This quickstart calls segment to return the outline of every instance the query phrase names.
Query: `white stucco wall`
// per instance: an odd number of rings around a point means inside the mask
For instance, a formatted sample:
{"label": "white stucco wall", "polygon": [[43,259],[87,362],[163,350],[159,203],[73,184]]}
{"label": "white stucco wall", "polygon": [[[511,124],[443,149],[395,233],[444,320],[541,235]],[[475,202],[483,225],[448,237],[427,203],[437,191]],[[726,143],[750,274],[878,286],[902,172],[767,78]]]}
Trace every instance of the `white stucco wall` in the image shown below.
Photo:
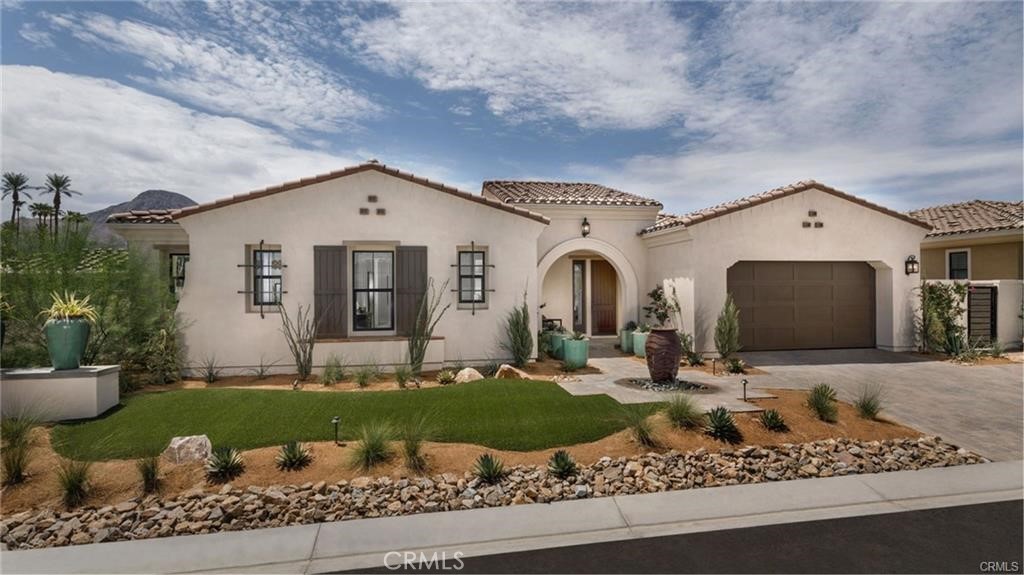
{"label": "white stucco wall", "polygon": [[[909,350],[914,348],[913,312],[915,299],[913,291],[921,276],[904,274],[904,262],[909,255],[918,255],[925,229],[894,217],[818,190],[813,189],[705,221],[684,229],[647,235],[646,240],[651,247],[649,263],[652,281],[659,276],[680,286],[692,285],[692,312],[684,311],[684,324],[691,313],[697,349],[707,352],[714,352],[713,335],[715,322],[726,297],[726,274],[729,267],[739,261],[866,261],[876,269],[876,345],[884,349]],[[823,228],[802,228],[802,221],[823,222]],[[687,290],[679,289],[681,302],[686,306]],[[808,217],[809,210],[817,211],[817,217]],[[672,235],[679,236],[680,242],[670,242]]]}
{"label": "white stucco wall", "polygon": [[[246,262],[246,246],[260,243],[282,246],[284,303],[293,316],[297,305],[313,303],[313,245],[380,244],[388,250],[396,244],[428,246],[428,272],[438,287],[450,280],[442,299],[452,305],[434,332],[444,342],[432,344],[428,360],[479,362],[508,357],[499,347],[504,317],[522,298],[525,289],[531,302],[537,298],[536,257],[532,245],[545,227],[543,223],[374,171],[365,172],[191,215],[177,220],[188,235],[191,255],[186,288],[179,304],[190,366],[196,366],[206,355],[216,355],[218,364],[236,370],[257,364],[262,356],[268,361],[279,360],[278,369],[293,370],[293,362],[280,329],[280,317],[268,312],[265,319],[247,309],[246,302],[252,296],[236,293],[246,289],[247,268],[237,267]],[[456,248],[472,242],[488,247],[488,288],[488,306],[472,315],[468,309],[458,309],[456,287]],[[318,343],[314,361],[320,366],[329,353],[339,353],[353,365],[370,359],[382,364],[404,362],[405,343],[367,342],[357,343]],[[349,321],[349,338],[387,336],[379,332],[353,332]],[[368,203],[367,195],[377,195],[378,203]],[[370,208],[370,215],[359,215],[360,207]],[[386,209],[386,215],[375,215],[376,208]]]}

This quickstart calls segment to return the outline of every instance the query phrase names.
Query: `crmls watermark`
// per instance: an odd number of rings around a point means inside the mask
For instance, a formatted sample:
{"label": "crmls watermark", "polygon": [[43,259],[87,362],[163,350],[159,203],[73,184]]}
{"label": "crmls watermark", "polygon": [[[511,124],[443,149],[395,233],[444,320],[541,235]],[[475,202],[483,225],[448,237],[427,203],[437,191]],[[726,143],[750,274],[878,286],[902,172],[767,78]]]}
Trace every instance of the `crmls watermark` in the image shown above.
{"label": "crmls watermark", "polygon": [[979,563],[979,571],[983,573],[1015,573],[1020,571],[1021,567],[1020,563],[1016,561],[983,561]]}
{"label": "crmls watermark", "polygon": [[404,552],[392,551],[385,554],[384,561],[385,567],[392,571],[401,569],[418,570],[460,571],[465,567],[462,558],[465,554],[459,550],[450,555],[446,552],[427,554],[423,552],[414,552],[410,551]]}

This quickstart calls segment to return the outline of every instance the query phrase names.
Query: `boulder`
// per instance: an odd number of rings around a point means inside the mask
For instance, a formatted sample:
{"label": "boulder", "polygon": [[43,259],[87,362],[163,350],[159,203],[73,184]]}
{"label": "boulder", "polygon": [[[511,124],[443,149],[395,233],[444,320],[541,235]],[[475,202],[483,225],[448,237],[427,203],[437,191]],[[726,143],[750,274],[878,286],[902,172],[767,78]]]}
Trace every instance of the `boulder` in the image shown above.
{"label": "boulder", "polygon": [[207,436],[203,435],[194,436],[174,437],[164,451],[162,455],[172,463],[183,463],[195,461],[204,461],[210,456],[212,449],[211,443]]}
{"label": "boulder", "polygon": [[502,364],[496,372],[494,377],[498,379],[519,379],[528,380],[532,379],[527,373],[508,364]]}
{"label": "boulder", "polygon": [[466,367],[458,372],[455,377],[455,383],[457,384],[470,382],[483,379],[483,375],[477,370],[471,367]]}

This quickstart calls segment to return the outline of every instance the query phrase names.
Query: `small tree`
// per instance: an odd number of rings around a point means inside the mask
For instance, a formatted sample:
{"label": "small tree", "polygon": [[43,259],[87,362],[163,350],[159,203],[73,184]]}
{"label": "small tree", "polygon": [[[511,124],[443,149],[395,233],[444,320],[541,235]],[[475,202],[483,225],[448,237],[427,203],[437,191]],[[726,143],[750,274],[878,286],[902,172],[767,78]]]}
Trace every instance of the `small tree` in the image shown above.
{"label": "small tree", "polygon": [[447,289],[448,281],[446,280],[439,291],[435,289],[433,279],[429,277],[426,291],[420,303],[414,324],[408,340],[409,363],[412,374],[417,377],[420,375],[428,346],[435,327],[451,304],[447,304],[442,308],[440,304],[444,293]]}
{"label": "small tree", "polygon": [[647,295],[651,299],[651,303],[643,308],[647,316],[653,318],[657,321],[657,327],[664,327],[672,320],[674,315],[679,313],[680,308],[673,285],[673,295],[667,296],[662,286],[658,286]]}
{"label": "small tree", "polygon": [[297,313],[294,323],[290,318],[284,305],[278,305],[282,320],[282,326],[281,330],[284,335],[295,362],[299,379],[305,381],[312,372],[313,361],[312,356],[320,321],[315,319],[311,311],[312,306],[306,306],[298,305]]}
{"label": "small tree", "polygon": [[522,367],[526,365],[533,351],[533,336],[530,326],[529,318],[530,314],[527,302],[527,295],[524,291],[522,304],[512,309],[506,319],[505,332],[506,340],[501,344],[503,349],[512,355],[513,363],[516,367]]}
{"label": "small tree", "polygon": [[716,348],[723,359],[727,359],[733,354],[739,351],[741,347],[740,340],[739,311],[732,298],[731,294],[729,294],[718,317],[714,337]]}

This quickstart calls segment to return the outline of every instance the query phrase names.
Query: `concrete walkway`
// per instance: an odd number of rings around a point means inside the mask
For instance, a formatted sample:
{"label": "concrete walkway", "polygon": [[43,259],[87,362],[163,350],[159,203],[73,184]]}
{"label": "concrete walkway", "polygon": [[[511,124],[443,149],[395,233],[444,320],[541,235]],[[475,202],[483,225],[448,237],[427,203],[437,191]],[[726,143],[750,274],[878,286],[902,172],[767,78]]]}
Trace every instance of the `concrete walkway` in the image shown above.
{"label": "concrete walkway", "polygon": [[1021,499],[1024,480],[1021,461],[970,466],[721,487],[540,504],[349,521],[269,529],[88,545],[1,553],[3,573],[133,573],[232,572],[315,573],[396,565],[403,552],[414,552],[409,560],[422,563],[421,552],[428,558],[445,553],[450,560],[457,551],[468,557],[580,544],[847,517]]}
{"label": "concrete walkway", "polygon": [[807,389],[818,383],[827,383],[836,389],[841,399],[852,402],[865,384],[880,383],[884,389],[883,415],[925,433],[938,436],[994,460],[1019,460],[1024,452],[1024,364],[1013,364],[968,366],[933,360],[915,355],[870,349],[817,351],[740,353],[744,359],[768,373],[748,376],[751,387],[764,388]]}

